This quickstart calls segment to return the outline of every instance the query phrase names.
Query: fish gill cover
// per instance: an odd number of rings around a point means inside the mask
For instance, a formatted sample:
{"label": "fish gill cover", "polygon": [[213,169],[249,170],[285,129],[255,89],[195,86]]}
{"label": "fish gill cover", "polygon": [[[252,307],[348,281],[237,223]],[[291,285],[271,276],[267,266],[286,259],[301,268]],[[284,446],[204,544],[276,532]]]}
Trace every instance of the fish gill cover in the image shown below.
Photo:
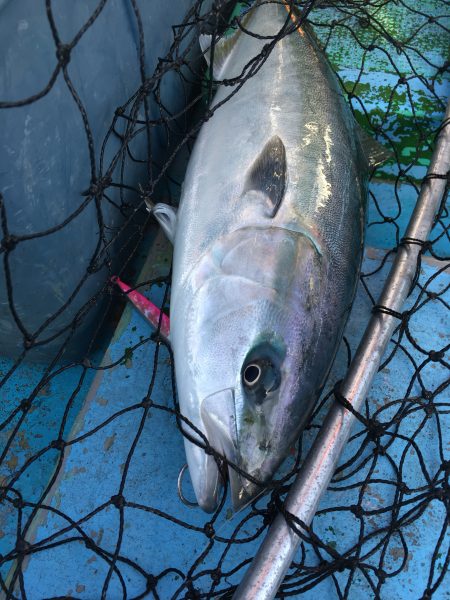
{"label": "fish gill cover", "polygon": [[[167,250],[152,246],[152,268],[144,261],[156,227],[145,206],[158,201],[177,204],[187,158],[203,122],[218,118],[221,106],[239,93],[286,35],[298,35],[296,25],[309,21],[338,78],[356,121],[393,153],[393,160],[375,169],[371,177],[366,257],[360,278],[359,303],[377,309],[376,298],[424,180],[436,135],[440,129],[448,93],[449,5],[443,0],[380,0],[337,2],[285,2],[289,11],[295,6],[295,26],[289,23],[254,56],[235,80],[220,82],[199,56],[198,37],[207,32],[213,40],[240,28],[240,35],[252,35],[243,23],[249,3],[173,2],[186,13],[177,22],[171,10],[152,16],[139,0],[87,2],[75,19],[68,6],[46,0],[36,18],[10,20],[10,30],[17,35],[39,34],[35,53],[27,56],[20,87],[2,62],[0,114],[10,126],[20,113],[31,135],[41,137],[21,164],[24,189],[45,170],[51,170],[72,139],[77,139],[76,152],[85,157],[85,171],[73,180],[70,166],[51,194],[62,199],[74,188],[78,199],[61,213],[48,200],[38,211],[51,213],[44,228],[25,218],[20,229],[11,182],[0,172],[2,349],[10,348],[8,335],[17,337],[13,353],[0,362],[0,586],[6,598],[76,597],[81,598],[230,598],[282,503],[329,405],[340,399],[337,385],[351,359],[362,324],[356,320],[341,346],[341,366],[333,369],[320,400],[287,464],[267,494],[233,517],[224,492],[214,514],[182,511],[166,452],[178,453],[187,422],[178,407],[171,349],[159,333],[138,336],[137,325],[130,326],[130,344],[104,352],[108,329],[119,317],[117,307],[124,297],[110,281],[117,274],[129,279],[142,271],[135,287],[152,295],[168,311],[171,273]],[[421,243],[415,283],[372,390],[336,474],[280,590],[280,597],[322,593],[334,598],[444,598],[448,592],[450,477],[449,436],[449,278],[450,243],[448,209],[445,196],[428,243]],[[102,79],[103,53],[116,57],[117,77],[137,83],[97,121],[114,74]],[[74,131],[51,150],[42,123],[55,122],[61,102]],[[61,242],[81,218],[86,249]],[[133,67],[120,68],[122,29],[130,36]],[[174,496],[151,493],[158,465]],[[205,107],[220,83],[231,90],[222,103]],[[39,86],[29,76],[37,60],[49,71]],[[168,40],[154,62],[148,56],[156,36]],[[112,457],[119,437],[128,446],[119,463]],[[113,377],[108,398],[97,393],[109,373]],[[223,458],[205,441],[204,448],[223,470]],[[45,308],[38,300],[48,293],[47,272],[54,297]],[[87,409],[93,397],[103,412],[94,419]],[[87,457],[92,451],[103,470],[90,470]],[[24,275],[21,259],[28,250],[30,270]],[[72,480],[82,482],[63,494],[61,485]],[[94,71],[91,87],[85,87],[86,67]],[[69,288],[57,283],[79,271]],[[146,358],[146,368],[134,373],[139,356]],[[3,26],[9,3],[0,3]],[[85,347],[73,342],[82,330]],[[34,124],[24,113],[36,109]],[[148,424],[155,423],[150,438],[145,436]],[[52,50],[53,58],[39,51],[44,47]],[[45,254],[45,269],[37,260]]]}

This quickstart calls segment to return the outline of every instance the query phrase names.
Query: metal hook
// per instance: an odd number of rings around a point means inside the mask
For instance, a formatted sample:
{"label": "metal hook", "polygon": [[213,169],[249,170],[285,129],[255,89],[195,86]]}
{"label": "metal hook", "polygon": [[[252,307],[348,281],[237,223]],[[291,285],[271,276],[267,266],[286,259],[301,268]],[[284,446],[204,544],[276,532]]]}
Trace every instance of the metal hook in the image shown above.
{"label": "metal hook", "polygon": [[186,463],[181,469],[179,474],[178,477],[177,484],[178,494],[181,501],[186,505],[190,507],[197,507],[198,503],[197,502],[193,502],[187,499],[184,495],[182,490],[182,486],[183,476],[188,466]]}

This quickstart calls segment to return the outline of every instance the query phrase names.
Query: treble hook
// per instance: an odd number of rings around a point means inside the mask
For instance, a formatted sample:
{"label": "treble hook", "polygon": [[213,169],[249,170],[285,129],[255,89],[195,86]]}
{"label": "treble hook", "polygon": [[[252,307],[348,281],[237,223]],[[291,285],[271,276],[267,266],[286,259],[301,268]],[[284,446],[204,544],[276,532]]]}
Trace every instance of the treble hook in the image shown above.
{"label": "treble hook", "polygon": [[190,507],[195,507],[199,506],[197,502],[193,502],[187,499],[184,495],[182,489],[182,483],[184,474],[189,465],[185,464],[184,464],[179,473],[177,483],[178,494],[181,501],[186,505]]}

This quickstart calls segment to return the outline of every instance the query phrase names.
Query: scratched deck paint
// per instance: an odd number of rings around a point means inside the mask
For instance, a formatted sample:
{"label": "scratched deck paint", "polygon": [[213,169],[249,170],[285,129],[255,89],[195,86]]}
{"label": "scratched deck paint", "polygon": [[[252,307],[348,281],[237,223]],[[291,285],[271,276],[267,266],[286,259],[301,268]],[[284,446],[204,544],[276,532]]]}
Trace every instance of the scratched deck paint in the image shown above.
{"label": "scratched deck paint", "polygon": [[[89,517],[91,511],[117,492],[120,477],[143,411],[139,409],[125,412],[95,434],[67,449],[63,469],[45,502],[76,520],[86,516],[79,532],[59,533],[69,523],[55,514],[41,509],[33,525],[30,539],[55,541],[88,533],[103,549],[113,553],[118,533],[119,511],[111,506]],[[365,70],[361,77],[354,65],[361,64],[361,51],[346,27],[336,28],[326,50],[349,92],[361,96],[371,115],[381,115],[391,100],[395,109],[386,130],[401,143],[403,158],[409,163],[417,140],[417,124],[429,130],[437,126],[443,107],[429,99],[421,83],[411,79],[416,116],[411,114],[411,105],[396,70],[381,51],[367,54]],[[107,420],[110,415],[139,403],[146,394],[156,349],[149,343],[131,352],[133,346],[150,335],[149,327],[135,311],[127,306],[104,360],[106,364],[125,356],[117,367],[89,377],[82,388],[89,391],[82,407],[82,393],[72,407],[66,430],[68,439],[75,439]],[[183,442],[172,415],[154,409],[147,420],[129,470],[124,495],[128,502],[148,505],[201,529],[206,522],[205,514],[180,503],[176,490],[177,475],[185,460]],[[85,599],[98,598],[109,566],[79,540],[34,555],[24,567],[24,580],[29,599],[64,595]],[[126,507],[122,552],[156,575],[170,565],[185,573],[206,545],[204,532],[187,530],[160,516]],[[406,558],[401,539],[394,536],[386,551],[385,572],[392,573],[406,560],[406,567],[398,577],[386,580],[384,598],[418,597],[427,586],[429,549],[435,547],[445,507],[437,498],[414,524],[405,530],[410,552]],[[396,192],[403,206],[398,222],[401,237],[417,197],[412,184],[422,177],[431,152],[424,141],[417,166],[410,171],[411,183],[393,186],[392,170],[382,169],[387,183],[372,184],[379,206],[369,202],[369,222],[374,223],[368,230],[364,271],[374,270],[384,253],[377,249],[393,248],[397,240],[394,223],[381,223],[379,208],[387,216],[397,217]],[[11,473],[55,436],[63,407],[57,399],[78,384],[79,373],[72,372],[69,379],[63,375],[39,393],[38,410],[32,413],[5,466]],[[403,397],[414,370],[407,356],[398,353],[392,363],[377,376],[368,400],[383,416],[384,400]],[[314,530],[341,552],[357,542],[358,522],[349,512],[315,517]],[[449,340],[441,302],[430,300],[418,315],[421,343],[428,347],[444,346]],[[26,498],[36,501],[50,478],[59,455],[56,451],[35,462],[19,487]],[[375,512],[393,502],[393,486],[372,484],[367,491],[365,509],[375,511],[367,524],[374,533],[386,517]],[[393,35],[405,36],[415,28],[415,17],[405,17],[405,9],[392,3],[380,9],[377,16]],[[361,286],[345,333],[353,350],[358,342],[369,316],[370,304]],[[170,407],[171,389],[169,358],[164,348],[159,349],[157,376],[151,396],[153,401]],[[421,33],[420,48],[428,60],[441,64],[447,45],[444,33],[431,23]],[[168,270],[170,249],[159,235],[141,274],[141,281]],[[388,452],[397,465],[404,451],[412,487],[420,485],[422,474],[414,448],[397,439]],[[14,402],[28,394],[40,372],[28,364],[19,374],[22,379],[11,381],[4,399]],[[424,453],[432,477],[434,457],[440,463],[434,422],[431,418],[415,441]],[[254,554],[260,542],[232,546],[222,568],[223,572]],[[145,590],[146,582],[119,560],[129,598]],[[12,546],[16,526],[3,511],[0,515],[0,553]],[[354,504],[357,496],[350,491],[335,491],[326,493],[320,506]],[[175,594],[182,580],[171,571],[158,586],[160,597],[168,598]],[[444,378],[439,363],[431,363],[421,372],[429,390]],[[216,524],[216,535],[226,537],[243,515],[233,516],[225,509],[221,523]],[[304,598],[336,597],[330,578],[306,594]],[[354,19],[346,23],[368,43],[376,43],[374,32]],[[352,599],[367,599],[370,589],[360,573],[352,587]],[[329,381],[336,381],[345,371],[346,354],[342,347]],[[376,476],[381,479],[395,479],[388,458],[378,462]],[[107,597],[113,599],[123,597],[123,585],[113,573]],[[424,412],[411,413],[401,425],[405,432],[414,431]],[[448,97],[449,85],[444,73],[435,80],[435,89],[442,98]],[[217,540],[204,568],[215,565],[225,545]],[[380,291],[387,269],[368,280],[373,295]],[[247,538],[262,524],[254,519],[240,531],[239,538]],[[442,273],[432,284],[437,291],[450,284],[450,274]],[[426,259],[422,266],[424,282],[437,268],[432,259]],[[402,76],[411,76],[402,56],[392,57]],[[443,415],[445,443],[450,444],[450,415]],[[449,254],[448,241],[444,236],[435,248],[437,252]],[[162,289],[155,286],[147,292],[154,301],[161,301]],[[333,19],[331,9],[318,11],[316,21]],[[210,588],[212,579],[205,577],[196,583],[204,592]],[[356,100],[350,100],[362,125],[367,124]],[[429,73],[427,63],[418,58],[418,70],[425,78]],[[438,4],[430,0],[421,7],[431,14]],[[377,541],[376,534],[361,552],[370,553]],[[444,584],[433,598],[450,598]],[[241,572],[226,579],[232,584],[240,581]],[[348,444],[342,461],[352,455],[352,443]],[[308,555],[306,563],[314,567],[318,559]],[[306,432],[306,449],[315,432]],[[346,572],[336,574],[337,579],[345,582]],[[361,470],[352,481],[359,481],[365,474]],[[411,346],[406,346],[413,356],[420,360]],[[444,558],[437,556],[438,571]],[[0,409],[9,415],[8,403]],[[323,39],[319,25],[315,32]],[[340,488],[339,478],[332,487]],[[3,372],[10,367],[4,361]]]}

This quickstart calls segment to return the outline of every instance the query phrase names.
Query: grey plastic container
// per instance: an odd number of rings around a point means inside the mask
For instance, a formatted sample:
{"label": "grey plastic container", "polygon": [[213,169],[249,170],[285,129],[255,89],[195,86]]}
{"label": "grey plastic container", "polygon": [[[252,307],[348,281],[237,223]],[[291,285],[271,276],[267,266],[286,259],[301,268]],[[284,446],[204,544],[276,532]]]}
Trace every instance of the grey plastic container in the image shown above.
{"label": "grey plastic container", "polygon": [[[86,133],[80,112],[60,71],[50,91],[37,101],[24,106],[0,109],[0,187],[10,235],[23,236],[59,226],[86,201],[85,191],[90,187],[91,171]],[[39,326],[74,296],[69,306],[40,332],[27,357],[33,360],[49,360],[72,330],[67,328],[84,305],[96,294],[107,279],[107,268],[91,273],[78,290],[99,240],[99,231],[96,202],[92,200],[70,223],[48,235],[18,243],[8,254],[15,310],[27,331],[35,335]],[[101,144],[111,124],[115,109],[126,101],[140,86],[138,31],[136,18],[130,0],[108,0],[98,18],[71,51],[67,71],[84,107],[92,134],[97,174]],[[57,64],[56,49],[43,0],[0,0],[0,102],[20,100],[41,92],[47,85]],[[173,40],[172,26],[181,22],[191,4],[190,0],[138,1],[144,33],[146,70],[147,77],[153,73],[159,57],[166,55]],[[99,4],[98,0],[59,0],[51,4],[55,22],[62,44],[71,41]],[[0,356],[16,357],[24,350],[24,336],[14,322],[8,301],[3,253],[0,269]],[[65,357],[81,357],[104,304],[98,303],[75,329]],[[164,104],[173,111],[181,110],[190,92],[178,77],[169,73],[163,80],[161,91]],[[148,184],[146,166],[127,161],[125,183],[134,187]],[[108,233],[122,225],[124,218],[119,210],[103,199],[101,205]],[[164,163],[168,147],[167,140],[163,131],[151,137],[154,162]],[[146,135],[139,135],[132,143],[133,154],[141,158],[146,156]],[[112,136],[108,143],[104,163],[108,165],[121,143]],[[109,249],[114,269],[120,266],[117,244]],[[108,187],[108,196],[119,204],[119,189]],[[56,336],[53,342],[40,346],[39,342]],[[139,200],[136,194],[128,193],[131,202]],[[154,102],[150,106],[153,116],[158,115]],[[120,179],[117,168],[112,181]],[[134,226],[145,217],[143,211]],[[127,241],[122,236],[120,246]]]}

